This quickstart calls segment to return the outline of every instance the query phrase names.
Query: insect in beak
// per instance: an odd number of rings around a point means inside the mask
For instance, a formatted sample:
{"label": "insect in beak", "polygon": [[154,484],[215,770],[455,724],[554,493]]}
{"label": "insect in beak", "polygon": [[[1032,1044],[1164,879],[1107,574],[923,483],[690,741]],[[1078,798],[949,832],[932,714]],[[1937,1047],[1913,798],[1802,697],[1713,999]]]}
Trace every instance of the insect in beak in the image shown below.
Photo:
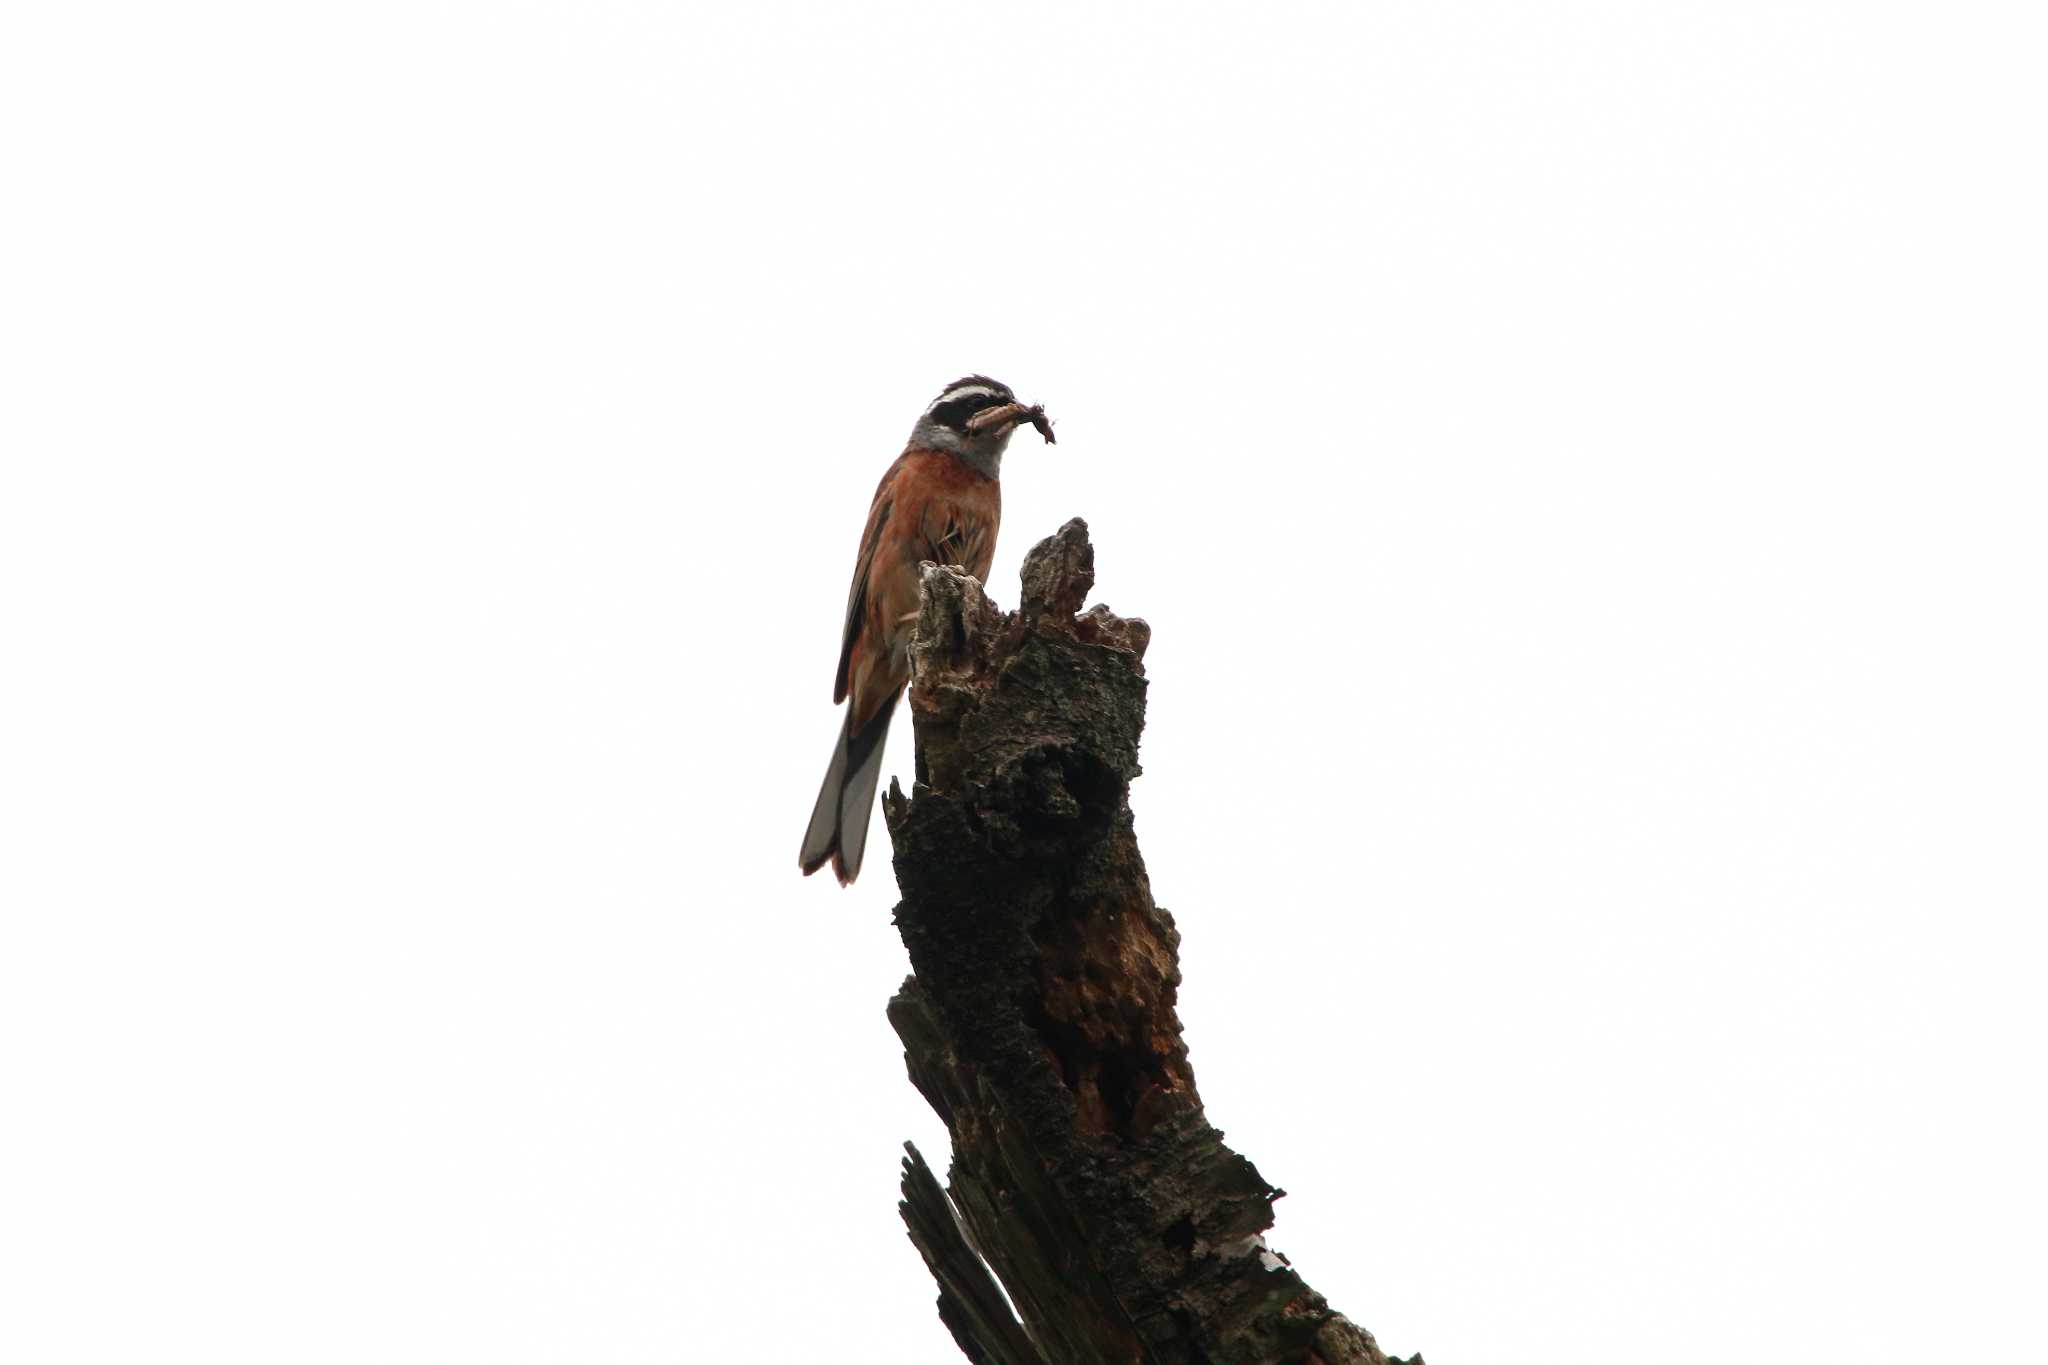
{"label": "insect in beak", "polygon": [[1048,444],[1056,443],[1051,422],[1041,405],[1025,405],[1013,402],[982,410],[967,421],[966,428],[971,435],[979,435],[991,429],[1007,430],[1017,425],[1030,424]]}

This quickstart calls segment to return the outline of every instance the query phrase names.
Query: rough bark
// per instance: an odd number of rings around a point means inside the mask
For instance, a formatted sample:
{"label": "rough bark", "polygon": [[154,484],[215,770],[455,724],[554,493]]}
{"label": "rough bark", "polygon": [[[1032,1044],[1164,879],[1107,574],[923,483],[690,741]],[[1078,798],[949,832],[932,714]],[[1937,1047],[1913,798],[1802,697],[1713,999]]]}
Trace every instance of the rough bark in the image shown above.
{"label": "rough bark", "polygon": [[949,1128],[954,1152],[945,1191],[913,1147],[905,1160],[903,1218],[940,1287],[939,1313],[968,1359],[984,1364],[1388,1365],[1371,1336],[1336,1312],[1264,1240],[1279,1192],[1206,1121],[1175,1012],[1178,934],[1171,917],[1153,903],[1127,800],[1144,716],[1146,624],[1096,607],[1079,612],[1095,578],[1086,525],[1075,519],[1026,557],[1020,610],[1002,614],[960,569],[926,564],[909,693],[918,755],[912,796],[894,784],[883,801],[902,898],[895,915],[915,971],[888,1007],[914,1082]]}

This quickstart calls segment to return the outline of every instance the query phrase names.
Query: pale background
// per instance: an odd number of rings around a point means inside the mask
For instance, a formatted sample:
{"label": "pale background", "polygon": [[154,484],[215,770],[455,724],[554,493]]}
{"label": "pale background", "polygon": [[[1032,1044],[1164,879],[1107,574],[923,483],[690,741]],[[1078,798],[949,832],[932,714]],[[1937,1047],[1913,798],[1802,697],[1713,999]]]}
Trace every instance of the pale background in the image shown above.
{"label": "pale background", "polygon": [[1183,1016],[1211,1116],[1288,1197],[1271,1240],[1391,1351],[1460,1363],[2023,1360],[2041,1349],[2044,730],[2042,27],[2022,4],[1386,3],[1339,6],[12,3],[0,21],[0,642],[0,890],[0,1356],[14,1363],[956,1361],[894,1207],[900,1141],[944,1153],[881,1013],[902,972],[884,832],[855,891],[797,877],[793,857],[837,721],[828,693],[847,576],[871,487],[938,386],[980,368],[1051,408],[1062,443],[1013,448],[993,593],[1008,602],[1027,545],[1077,513],[1095,528],[1102,598],[1157,628],[1138,825],[1159,897],[1185,930]]}

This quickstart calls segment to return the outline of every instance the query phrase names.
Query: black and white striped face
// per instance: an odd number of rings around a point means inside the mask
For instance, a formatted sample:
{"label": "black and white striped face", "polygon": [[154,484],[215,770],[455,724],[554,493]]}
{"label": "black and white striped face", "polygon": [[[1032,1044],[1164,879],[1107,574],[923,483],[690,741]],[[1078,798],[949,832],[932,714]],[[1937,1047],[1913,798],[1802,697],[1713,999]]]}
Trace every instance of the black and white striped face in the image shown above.
{"label": "black and white striped face", "polygon": [[971,375],[949,384],[921,415],[912,431],[908,448],[948,451],[990,478],[998,478],[1002,456],[1012,434],[1020,425],[1030,424],[1051,444],[1054,439],[1050,422],[1041,407],[1020,405],[1010,387],[983,375]]}
{"label": "black and white striped face", "polygon": [[920,429],[928,426],[948,432],[964,441],[969,437],[968,422],[977,413],[987,408],[1015,402],[1015,396],[1008,386],[984,376],[973,375],[952,382],[926,409],[920,420]]}

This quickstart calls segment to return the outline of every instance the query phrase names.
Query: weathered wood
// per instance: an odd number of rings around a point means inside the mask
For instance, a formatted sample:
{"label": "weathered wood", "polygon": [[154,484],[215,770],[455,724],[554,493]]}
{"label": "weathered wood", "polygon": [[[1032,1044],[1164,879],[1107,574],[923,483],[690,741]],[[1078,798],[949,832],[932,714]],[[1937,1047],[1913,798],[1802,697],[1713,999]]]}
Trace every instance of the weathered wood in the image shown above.
{"label": "weathered wood", "polygon": [[900,1212],[917,1247],[940,1288],[939,1314],[964,1352],[975,1365],[1049,1365],[1013,1315],[992,1272],[966,1236],[956,1210],[914,1144],[906,1143]]}
{"label": "weathered wood", "polygon": [[[917,1158],[906,1162],[904,1218],[941,1288],[940,1312],[968,1359],[998,1365],[1388,1365],[1372,1337],[1330,1308],[1264,1240],[1278,1192],[1205,1119],[1175,1010],[1178,934],[1171,916],[1153,903],[1128,804],[1144,716],[1146,624],[1098,607],[1079,613],[1095,577],[1085,524],[1075,519],[1026,557],[1021,609],[1006,615],[958,568],[925,565],[910,696],[918,759],[912,796],[893,784],[884,801],[902,898],[895,915],[915,972],[888,1007],[914,1082],[946,1124],[954,1146],[946,1192]],[[1023,1322],[1001,1307],[983,1264],[998,1277]]]}

